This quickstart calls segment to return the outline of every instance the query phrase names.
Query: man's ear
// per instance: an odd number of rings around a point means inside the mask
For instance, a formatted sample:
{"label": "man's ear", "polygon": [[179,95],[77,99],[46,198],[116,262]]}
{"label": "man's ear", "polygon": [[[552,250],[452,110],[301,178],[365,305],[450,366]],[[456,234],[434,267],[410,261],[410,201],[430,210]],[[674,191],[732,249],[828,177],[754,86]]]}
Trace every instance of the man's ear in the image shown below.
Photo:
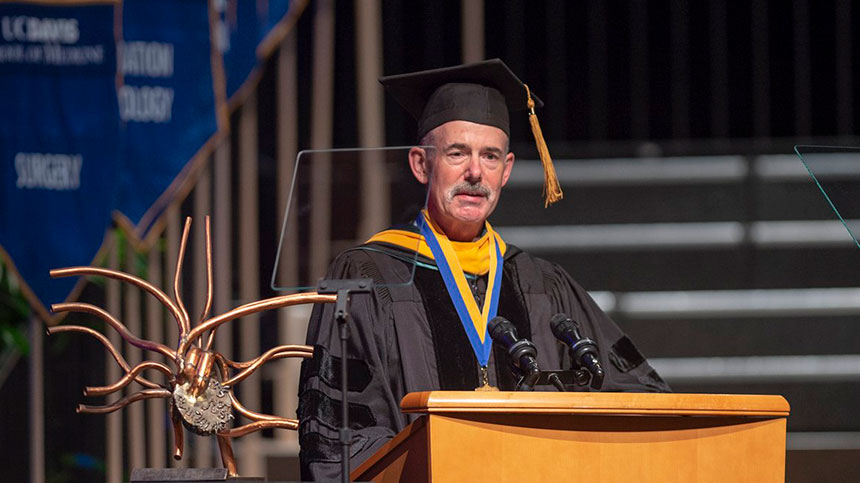
{"label": "man's ear", "polygon": [[514,165],[515,156],[513,152],[508,152],[505,158],[505,164],[502,181],[502,186],[505,186],[509,178],[512,171],[513,163]]}
{"label": "man's ear", "polygon": [[427,184],[429,180],[429,162],[427,153],[425,149],[420,147],[412,147],[409,152],[408,157],[410,167],[415,178],[422,184]]}

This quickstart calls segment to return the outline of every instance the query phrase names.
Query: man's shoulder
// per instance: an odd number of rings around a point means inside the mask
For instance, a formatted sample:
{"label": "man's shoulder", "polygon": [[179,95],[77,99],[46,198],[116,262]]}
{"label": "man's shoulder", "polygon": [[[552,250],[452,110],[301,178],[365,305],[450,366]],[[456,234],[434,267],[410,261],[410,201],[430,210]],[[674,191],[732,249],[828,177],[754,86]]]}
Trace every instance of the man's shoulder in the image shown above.
{"label": "man's shoulder", "polygon": [[350,248],[337,255],[336,260],[371,260],[385,262],[396,262],[405,263],[410,265],[414,264],[416,259],[424,258],[410,250],[388,243],[375,241],[371,241]]}
{"label": "man's shoulder", "polygon": [[514,279],[524,292],[531,293],[544,293],[548,291],[550,286],[554,285],[559,277],[559,273],[563,270],[552,262],[531,254],[513,245],[508,244],[505,256],[506,270],[513,272]]}
{"label": "man's shoulder", "polygon": [[505,262],[510,264],[518,269],[529,268],[537,270],[543,273],[553,273],[559,270],[563,270],[559,265],[542,258],[529,253],[514,245],[508,243],[505,255]]}
{"label": "man's shoulder", "polygon": [[333,261],[329,272],[338,275],[348,274],[353,277],[364,278],[372,278],[377,282],[389,282],[393,279],[398,279],[411,276],[412,267],[415,263],[415,255],[397,247],[377,242],[370,242],[347,249],[338,254]]}

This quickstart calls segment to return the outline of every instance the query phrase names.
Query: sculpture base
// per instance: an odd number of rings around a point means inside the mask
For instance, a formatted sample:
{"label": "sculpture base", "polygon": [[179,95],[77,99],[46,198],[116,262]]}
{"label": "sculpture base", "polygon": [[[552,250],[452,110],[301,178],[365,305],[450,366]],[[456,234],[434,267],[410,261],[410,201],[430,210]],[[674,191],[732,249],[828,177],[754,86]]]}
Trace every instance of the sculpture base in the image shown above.
{"label": "sculpture base", "polygon": [[226,468],[136,468],[131,471],[130,483],[145,482],[197,482],[195,483],[222,482],[266,481],[264,477],[230,477]]}

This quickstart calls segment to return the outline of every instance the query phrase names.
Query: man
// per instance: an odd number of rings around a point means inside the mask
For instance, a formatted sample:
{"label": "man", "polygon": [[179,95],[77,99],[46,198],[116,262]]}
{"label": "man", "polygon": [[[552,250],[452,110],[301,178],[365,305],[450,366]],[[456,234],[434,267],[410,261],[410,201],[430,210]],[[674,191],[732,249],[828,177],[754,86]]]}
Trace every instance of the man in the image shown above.
{"label": "man", "polygon": [[[383,78],[381,82],[418,121],[418,140],[434,149],[411,148],[408,161],[413,174],[428,190],[427,205],[413,225],[385,230],[363,245],[340,254],[329,268],[328,279],[373,278],[377,285],[372,294],[353,295],[350,310],[353,318],[348,352],[350,425],[353,431],[350,453],[353,468],[416,418],[399,412],[399,401],[408,392],[432,390],[470,390],[489,386],[512,391],[517,383],[504,350],[493,346],[485,326],[497,314],[515,324],[519,337],[530,339],[538,349],[538,361],[543,369],[570,368],[566,347],[552,336],[548,322],[557,313],[565,313],[579,323],[583,335],[597,341],[606,376],[602,390],[665,391],[669,389],[630,341],[563,269],[505,243],[486,221],[496,206],[503,186],[508,182],[515,156],[509,150],[509,110],[541,105],[500,60]],[[337,441],[340,422],[339,368],[343,362],[331,304],[315,307],[308,330],[307,343],[315,346],[315,358],[303,362],[299,406],[302,479],[336,479],[340,471],[340,449]],[[532,125],[541,150],[542,140],[535,120]],[[547,191],[560,195],[550,180]]]}

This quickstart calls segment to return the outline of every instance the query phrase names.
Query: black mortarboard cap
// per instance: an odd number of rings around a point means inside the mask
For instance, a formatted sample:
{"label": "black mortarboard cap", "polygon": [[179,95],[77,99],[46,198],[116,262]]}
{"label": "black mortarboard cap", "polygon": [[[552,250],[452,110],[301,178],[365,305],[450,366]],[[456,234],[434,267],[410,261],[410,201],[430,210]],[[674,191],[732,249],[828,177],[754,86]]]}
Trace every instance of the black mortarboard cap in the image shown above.
{"label": "black mortarboard cap", "polygon": [[449,121],[462,120],[500,128],[510,137],[509,111],[528,110],[530,123],[544,170],[544,191],[546,207],[563,197],[552,162],[535,113],[534,108],[543,106],[543,102],[530,92],[529,88],[498,58],[474,63],[383,77],[378,80],[401,106],[417,120],[419,141],[431,130]]}
{"label": "black mortarboard cap", "polygon": [[[378,80],[401,106],[409,112],[418,122],[418,139],[423,138],[426,133],[448,121],[463,120],[497,127],[510,136],[508,111],[519,111],[528,109],[528,95],[523,83],[499,58],[481,62],[383,77]],[[536,108],[544,104],[532,94]]]}

